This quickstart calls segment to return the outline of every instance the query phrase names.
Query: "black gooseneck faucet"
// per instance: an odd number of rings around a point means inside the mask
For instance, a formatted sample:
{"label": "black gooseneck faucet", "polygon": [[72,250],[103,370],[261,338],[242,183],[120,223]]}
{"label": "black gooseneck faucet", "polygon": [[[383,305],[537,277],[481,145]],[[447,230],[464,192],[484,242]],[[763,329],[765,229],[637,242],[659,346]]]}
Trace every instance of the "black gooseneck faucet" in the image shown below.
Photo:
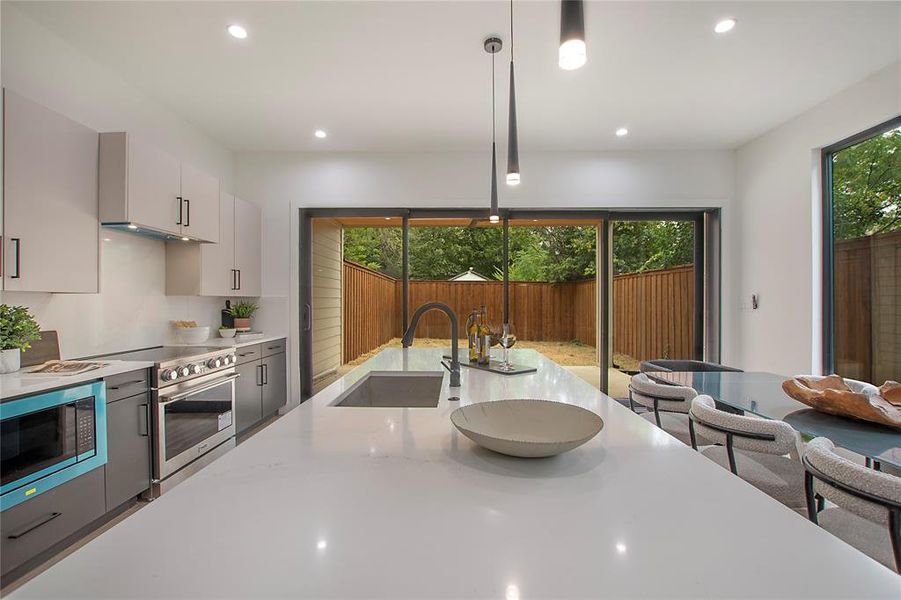
{"label": "black gooseneck faucet", "polygon": [[451,328],[451,363],[449,368],[445,365],[448,369],[450,373],[450,387],[460,387],[461,383],[458,342],[458,321],[454,312],[445,304],[437,302],[433,302],[424,304],[417,308],[412,316],[410,324],[402,339],[402,344],[404,348],[410,347],[413,341],[415,330],[420,319],[423,314],[431,310],[436,309],[445,313],[449,317]]}

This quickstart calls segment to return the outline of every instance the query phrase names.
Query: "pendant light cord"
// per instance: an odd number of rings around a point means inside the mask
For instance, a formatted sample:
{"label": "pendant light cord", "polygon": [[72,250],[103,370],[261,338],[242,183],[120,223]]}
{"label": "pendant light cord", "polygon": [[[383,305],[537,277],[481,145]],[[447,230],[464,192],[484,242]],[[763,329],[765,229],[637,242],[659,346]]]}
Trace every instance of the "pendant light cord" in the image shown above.
{"label": "pendant light cord", "polygon": [[510,43],[511,59],[512,63],[514,59],[514,36],[513,13],[513,0],[510,0]]}

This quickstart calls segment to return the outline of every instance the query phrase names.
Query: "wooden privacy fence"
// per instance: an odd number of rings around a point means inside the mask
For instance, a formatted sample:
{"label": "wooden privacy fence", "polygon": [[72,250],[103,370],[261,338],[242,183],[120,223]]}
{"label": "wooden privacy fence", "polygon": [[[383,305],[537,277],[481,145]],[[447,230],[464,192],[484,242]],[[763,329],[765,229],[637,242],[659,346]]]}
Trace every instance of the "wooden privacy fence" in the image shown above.
{"label": "wooden privacy fence", "polygon": [[685,359],[692,358],[694,294],[694,269],[692,264],[670,268],[615,276],[613,288],[613,320],[614,328],[613,345],[615,353],[628,355],[638,360],[658,358]]}
{"label": "wooden privacy fence", "polygon": [[[690,265],[664,270],[616,276],[613,285],[614,313],[614,352],[626,354],[638,359],[666,357],[678,358],[691,356],[692,327],[693,269]],[[597,287],[595,278],[573,282],[554,283],[538,282],[510,282],[510,317],[519,338],[525,341],[577,341],[592,346],[597,344]],[[348,362],[402,334],[402,282],[345,260],[343,300],[344,328],[344,361]],[[465,319],[472,309],[485,304],[491,325],[500,325],[503,311],[503,284],[499,281],[414,281],[409,283],[410,311],[427,302],[443,302],[452,308],[460,319],[458,336],[465,337]],[[434,311],[423,316],[417,330],[419,337],[445,338],[449,337],[449,322],[442,313]]]}
{"label": "wooden privacy fence", "polygon": [[901,373],[901,279],[901,230],[887,233],[847,240],[836,241],[834,249],[834,370],[843,376],[879,384],[888,379],[897,379]]}

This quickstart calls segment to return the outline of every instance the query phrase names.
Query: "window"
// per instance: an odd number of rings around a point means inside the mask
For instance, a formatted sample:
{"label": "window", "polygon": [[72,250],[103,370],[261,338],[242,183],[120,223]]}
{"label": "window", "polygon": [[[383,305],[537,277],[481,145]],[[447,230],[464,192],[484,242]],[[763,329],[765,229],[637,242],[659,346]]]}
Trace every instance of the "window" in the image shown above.
{"label": "window", "polygon": [[901,117],[823,150],[824,199],[824,371],[880,385],[884,381],[901,379],[901,235]]}

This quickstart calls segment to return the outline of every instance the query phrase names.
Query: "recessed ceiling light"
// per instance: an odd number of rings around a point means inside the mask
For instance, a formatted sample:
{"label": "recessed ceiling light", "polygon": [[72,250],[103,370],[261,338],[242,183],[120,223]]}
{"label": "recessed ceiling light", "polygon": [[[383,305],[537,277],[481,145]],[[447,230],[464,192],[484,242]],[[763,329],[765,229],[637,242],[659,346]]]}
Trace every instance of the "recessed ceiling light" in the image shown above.
{"label": "recessed ceiling light", "polygon": [[315,129],[314,135],[315,137],[321,139],[325,139],[328,135],[326,131],[321,129],[317,129],[316,131]]}
{"label": "recessed ceiling light", "polygon": [[620,127],[622,128],[617,129],[615,133],[617,137],[623,137],[627,135],[628,133],[628,129],[624,127]]}
{"label": "recessed ceiling light", "polygon": [[733,18],[727,18],[721,20],[717,22],[715,26],[714,31],[719,34],[729,32],[734,28],[736,24],[736,20]]}
{"label": "recessed ceiling light", "polygon": [[238,39],[243,39],[247,38],[247,31],[243,26],[235,24],[227,26],[227,30],[229,34]]}
{"label": "recessed ceiling light", "polygon": [[181,237],[181,240],[184,241],[190,241],[190,238],[186,237]]}

